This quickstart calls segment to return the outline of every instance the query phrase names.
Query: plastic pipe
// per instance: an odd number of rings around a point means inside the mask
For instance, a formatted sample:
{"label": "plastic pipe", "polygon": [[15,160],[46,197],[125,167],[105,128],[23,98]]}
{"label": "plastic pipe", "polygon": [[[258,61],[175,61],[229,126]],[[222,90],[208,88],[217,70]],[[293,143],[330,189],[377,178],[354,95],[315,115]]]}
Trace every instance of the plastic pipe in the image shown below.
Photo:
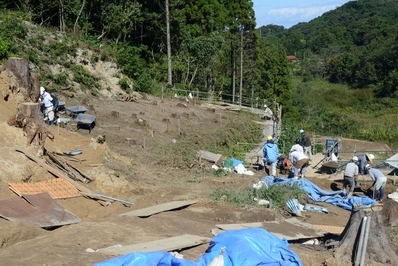
{"label": "plastic pipe", "polygon": [[359,266],[360,260],[362,255],[362,251],[365,228],[367,223],[367,218],[366,216],[362,218],[361,229],[360,234],[359,241],[356,252],[355,257],[355,266]]}
{"label": "plastic pipe", "polygon": [[364,238],[363,249],[361,253],[361,259],[360,266],[363,266],[365,261],[366,251],[367,247],[367,243],[369,234],[369,230],[371,221],[371,217],[368,217],[366,225]]}

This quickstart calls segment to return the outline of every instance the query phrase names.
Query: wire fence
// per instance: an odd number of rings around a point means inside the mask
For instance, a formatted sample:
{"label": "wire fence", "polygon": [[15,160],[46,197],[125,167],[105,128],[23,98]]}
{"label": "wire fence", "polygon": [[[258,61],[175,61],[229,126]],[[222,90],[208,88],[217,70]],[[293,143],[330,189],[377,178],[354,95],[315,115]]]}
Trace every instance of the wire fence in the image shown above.
{"label": "wire fence", "polygon": [[217,103],[221,102],[229,104],[239,105],[247,107],[259,109],[263,109],[264,104],[268,104],[266,99],[261,99],[258,97],[250,97],[242,96],[241,102],[240,99],[239,94],[234,96],[231,94],[222,93],[222,91],[216,92],[204,92],[196,90],[196,91],[192,90],[168,89],[163,88],[162,92],[162,96],[179,97],[189,97],[190,95],[197,100],[203,102]]}

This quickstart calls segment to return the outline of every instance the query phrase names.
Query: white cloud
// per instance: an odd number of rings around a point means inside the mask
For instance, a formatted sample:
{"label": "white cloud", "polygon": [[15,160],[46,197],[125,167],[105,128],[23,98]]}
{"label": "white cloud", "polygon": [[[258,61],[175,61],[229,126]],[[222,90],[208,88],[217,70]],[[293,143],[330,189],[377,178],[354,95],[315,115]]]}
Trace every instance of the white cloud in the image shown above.
{"label": "white cloud", "polygon": [[261,26],[271,24],[282,25],[288,28],[300,22],[307,22],[315,18],[320,16],[326,12],[333,10],[350,0],[302,0],[301,4],[294,0],[279,0],[279,2],[265,3],[261,0],[253,0],[256,16],[257,26]]}
{"label": "white cloud", "polygon": [[335,8],[337,7],[335,6],[319,6],[317,7],[299,7],[285,8],[273,9],[268,12],[268,14],[272,16],[279,17],[279,19],[289,18],[293,17],[295,21],[296,20],[300,20],[306,21],[313,18],[321,15],[326,12]]}

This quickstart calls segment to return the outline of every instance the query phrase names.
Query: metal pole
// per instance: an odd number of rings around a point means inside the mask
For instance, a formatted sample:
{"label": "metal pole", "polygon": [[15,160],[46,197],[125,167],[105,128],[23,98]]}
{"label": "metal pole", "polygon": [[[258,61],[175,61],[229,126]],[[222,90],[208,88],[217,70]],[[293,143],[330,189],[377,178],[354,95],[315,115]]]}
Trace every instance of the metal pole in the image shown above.
{"label": "metal pole", "polygon": [[364,238],[363,249],[361,253],[361,257],[360,266],[364,266],[365,258],[366,254],[367,244],[369,234],[369,230],[371,221],[371,217],[370,216],[367,218],[367,222],[366,225]]}
{"label": "metal pole", "polygon": [[359,266],[360,260],[361,259],[363,243],[364,233],[366,225],[367,218],[366,216],[362,218],[361,229],[360,234],[359,241],[356,252],[355,257],[355,266]]}

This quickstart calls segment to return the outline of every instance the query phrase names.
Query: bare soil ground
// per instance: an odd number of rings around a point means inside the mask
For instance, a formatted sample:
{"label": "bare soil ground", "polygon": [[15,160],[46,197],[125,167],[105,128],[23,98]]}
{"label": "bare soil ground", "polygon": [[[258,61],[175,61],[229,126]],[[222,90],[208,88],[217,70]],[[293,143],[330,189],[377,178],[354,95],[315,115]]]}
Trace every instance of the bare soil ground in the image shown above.
{"label": "bare soil ground", "polygon": [[[86,248],[99,249],[117,244],[126,245],[140,243],[185,234],[212,237],[211,231],[216,224],[269,221],[280,220],[291,215],[279,211],[261,208],[247,209],[216,205],[210,200],[209,195],[215,188],[241,188],[250,187],[265,174],[254,170],[255,176],[244,176],[232,173],[225,177],[216,177],[211,169],[211,163],[196,160],[184,161],[183,146],[190,153],[186,139],[200,144],[204,138],[211,138],[221,129],[225,131],[232,130],[228,125],[241,123],[243,119],[254,119],[251,116],[217,107],[190,103],[186,107],[178,107],[179,99],[142,98],[135,102],[122,102],[111,98],[81,98],[65,99],[66,106],[81,105],[89,107],[88,114],[96,115],[97,123],[91,133],[84,129],[76,130],[72,120],[71,128],[51,127],[56,139],[46,141],[46,150],[61,152],[80,148],[84,152],[76,157],[83,161],[76,166],[96,180],[86,186],[97,193],[135,202],[130,209],[117,201],[105,207],[94,200],[81,197],[56,201],[82,219],[81,223],[65,226],[51,230],[46,230],[21,223],[0,219],[0,257],[3,265],[89,265],[111,258],[107,255],[86,252]],[[21,182],[28,178],[30,183],[54,178],[51,174],[14,149],[19,146],[35,154],[35,148],[27,145],[21,129],[8,126],[6,122],[17,110],[20,100],[17,92],[6,99],[0,99],[0,142],[2,149],[0,156],[1,165],[0,200],[17,197],[8,187],[9,182]],[[175,211],[163,212],[147,218],[123,217],[117,214],[174,200],[198,200],[197,204]],[[307,223],[338,226],[345,226],[350,212],[328,204],[329,214],[308,213],[304,219]],[[291,248],[298,254],[305,265],[323,265],[324,261],[332,256],[332,252],[321,247],[307,247],[292,243]],[[321,174],[311,167],[306,177],[322,188],[328,190],[335,184],[340,187],[339,176]],[[345,140],[344,148],[354,143],[357,150],[377,150],[387,148],[382,144]],[[180,251],[186,259],[196,260],[206,249],[207,244]],[[0,80],[0,93],[6,94],[11,81],[2,73]],[[106,143],[100,144],[95,140],[98,135],[106,135]],[[396,190],[395,186],[388,184],[387,194]],[[321,158],[318,154],[313,161],[313,165]],[[167,119],[171,122],[168,128]],[[131,138],[129,144],[126,138]]]}

